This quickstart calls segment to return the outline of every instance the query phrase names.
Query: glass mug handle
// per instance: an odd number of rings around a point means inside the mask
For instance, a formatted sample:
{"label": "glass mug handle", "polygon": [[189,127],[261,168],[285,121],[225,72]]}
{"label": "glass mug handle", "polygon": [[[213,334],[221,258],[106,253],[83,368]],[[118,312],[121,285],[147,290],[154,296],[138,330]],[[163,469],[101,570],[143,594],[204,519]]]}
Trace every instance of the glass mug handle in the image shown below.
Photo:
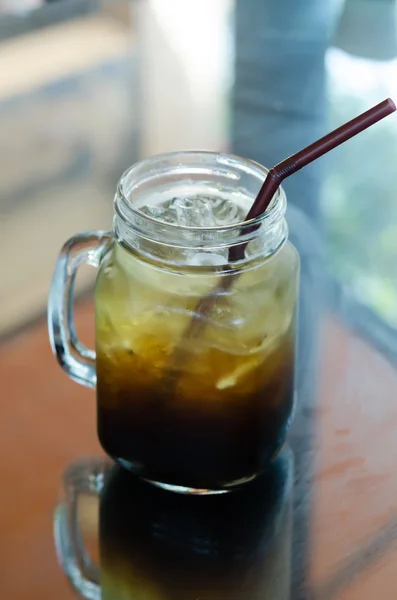
{"label": "glass mug handle", "polygon": [[[72,586],[81,597],[90,600],[101,600],[100,573],[100,567],[91,560],[84,546],[83,538],[79,521],[79,509],[82,503],[78,501],[84,497],[95,498],[98,502],[105,475],[109,467],[109,460],[104,458],[82,460],[79,464],[74,464],[66,473],[63,480],[63,498],[56,508],[54,516],[54,535],[57,558],[64,572]],[[100,535],[97,530],[96,536]]]}
{"label": "glass mug handle", "polygon": [[113,240],[112,233],[103,231],[89,231],[77,235],[71,238],[64,244],[56,264],[50,291],[48,305],[48,323],[49,335],[52,349],[60,365],[74,381],[91,388],[95,388],[96,382],[95,360],[96,356],[95,351],[87,348],[78,340],[74,320],[74,295],[75,281],[78,269],[81,264],[87,264],[99,269],[103,254]]}

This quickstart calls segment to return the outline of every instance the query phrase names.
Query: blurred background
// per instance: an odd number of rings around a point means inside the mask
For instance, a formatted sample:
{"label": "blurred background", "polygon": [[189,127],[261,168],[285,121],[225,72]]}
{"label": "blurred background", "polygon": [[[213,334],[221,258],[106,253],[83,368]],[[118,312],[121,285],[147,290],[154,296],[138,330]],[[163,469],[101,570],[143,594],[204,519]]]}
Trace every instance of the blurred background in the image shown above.
{"label": "blurred background", "polygon": [[[82,455],[99,455],[92,392],[68,380],[51,354],[44,317],[53,269],[62,244],[79,231],[111,228],[115,187],[124,170],[143,157],[170,150],[203,149],[233,152],[271,166],[390,95],[397,101],[397,0],[0,0],[0,376],[1,380],[0,477],[4,483],[0,514],[0,596],[11,600],[43,598],[72,599],[56,566],[52,537],[52,514],[62,469]],[[295,453],[294,520],[294,589],[302,588],[300,581],[327,577],[343,557],[354,560],[357,541],[372,535],[392,517],[394,536],[396,482],[392,448],[396,444],[397,284],[397,119],[396,114],[285,181],[291,237],[302,255],[301,318],[298,376],[299,411],[289,440]],[[92,346],[93,303],[82,301],[77,311],[79,334]],[[90,293],[96,272],[84,267],[79,270],[78,287],[82,298]],[[379,570],[379,588],[392,595],[397,586],[394,566],[389,579]],[[353,597],[376,597],[364,579],[364,593]],[[364,562],[380,555],[364,546]]]}
{"label": "blurred background", "polygon": [[[169,150],[192,148],[228,150],[251,157],[269,166],[389,95],[397,98],[396,0],[288,0],[284,2],[253,0],[137,0],[133,1],[67,0],[0,0],[0,330],[0,336],[7,336],[44,314],[53,266],[63,241],[80,230],[111,227],[112,199],[118,178],[129,165],[148,155]],[[334,284],[334,299],[380,347],[393,354],[397,319],[397,205],[395,198],[397,171],[394,166],[397,149],[397,121],[391,117],[286,184],[290,202],[304,211],[326,244],[325,256]],[[92,280],[92,273],[83,271],[79,284],[83,292]]]}

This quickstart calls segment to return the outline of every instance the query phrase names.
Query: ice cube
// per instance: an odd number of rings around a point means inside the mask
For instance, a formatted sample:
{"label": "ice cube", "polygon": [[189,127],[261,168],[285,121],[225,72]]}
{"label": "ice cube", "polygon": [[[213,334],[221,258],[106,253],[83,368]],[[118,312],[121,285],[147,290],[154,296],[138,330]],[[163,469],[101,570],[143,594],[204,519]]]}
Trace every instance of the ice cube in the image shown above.
{"label": "ice cube", "polygon": [[230,199],[217,196],[196,195],[187,197],[175,197],[163,202],[160,204],[141,206],[139,210],[144,214],[150,216],[163,223],[171,223],[186,227],[214,227],[235,224],[244,220],[246,211]]}
{"label": "ice cube", "polygon": [[182,226],[195,227],[214,227],[216,224],[212,211],[211,201],[204,197],[196,197],[194,198],[176,198],[173,202],[172,207],[175,208],[177,217],[177,223]]}
{"label": "ice cube", "polygon": [[219,266],[226,265],[228,261],[226,257],[219,254],[212,253],[206,252],[199,252],[194,255],[190,257],[188,257],[187,262],[189,265],[196,266]]}
{"label": "ice cube", "polygon": [[165,223],[176,223],[177,221],[176,211],[175,210],[164,205],[147,205],[139,208],[140,212],[155,219],[160,222]]}
{"label": "ice cube", "polygon": [[228,199],[223,198],[219,197],[214,197],[216,198],[212,198],[212,211],[215,222],[217,226],[229,225],[238,223],[244,221],[246,216],[244,210],[234,202]]}
{"label": "ice cube", "polygon": [[251,361],[240,364],[236,367],[233,372],[219,379],[216,385],[217,389],[224,390],[233,387],[244,377],[256,368],[257,368],[257,361]]}

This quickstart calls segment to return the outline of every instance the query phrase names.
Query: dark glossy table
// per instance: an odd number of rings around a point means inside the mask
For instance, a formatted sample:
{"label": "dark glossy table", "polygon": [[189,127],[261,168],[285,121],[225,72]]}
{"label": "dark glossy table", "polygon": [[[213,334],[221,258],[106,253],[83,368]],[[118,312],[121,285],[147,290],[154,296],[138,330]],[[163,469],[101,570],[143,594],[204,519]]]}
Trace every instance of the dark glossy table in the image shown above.
{"label": "dark glossy table", "polygon": [[[372,600],[377,593],[393,600],[397,586],[395,563],[397,548],[395,445],[397,421],[397,375],[394,368],[372,347],[353,333],[333,313],[324,313],[320,320],[319,365],[314,404],[302,400],[290,440],[295,456],[294,530],[291,536],[292,582],[291,600],[302,598],[353,600]],[[0,513],[2,534],[0,545],[1,574],[0,588],[3,596],[15,600],[47,597],[72,598],[72,593],[56,561],[52,532],[54,511],[61,485],[61,474],[66,467],[82,456],[101,455],[95,434],[94,394],[68,381],[60,370],[56,369],[49,348],[45,323],[40,323],[3,345],[0,352],[0,371],[3,393],[0,443],[2,458],[0,472],[4,483]],[[83,332],[87,338],[90,332],[91,306],[82,304],[78,310]]]}

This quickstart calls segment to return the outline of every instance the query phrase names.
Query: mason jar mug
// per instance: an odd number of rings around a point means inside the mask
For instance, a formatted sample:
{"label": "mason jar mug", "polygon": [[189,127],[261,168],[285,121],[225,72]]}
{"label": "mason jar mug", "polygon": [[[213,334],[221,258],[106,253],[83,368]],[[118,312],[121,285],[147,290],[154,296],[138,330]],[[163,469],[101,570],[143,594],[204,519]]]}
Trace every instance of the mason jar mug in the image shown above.
{"label": "mason jar mug", "polygon": [[[134,165],[122,176],[115,195],[113,232],[86,232],[73,237],[63,247],[56,266],[49,298],[49,332],[54,353],[65,372],[77,382],[96,389],[98,435],[105,452],[121,465],[161,487],[187,493],[218,493],[228,491],[259,476],[282,447],[293,416],[296,315],[299,268],[299,256],[289,240],[285,218],[286,196],[280,187],[265,214],[248,222],[243,222],[268,172],[256,163],[232,156],[205,152],[183,152],[157,156]],[[87,349],[77,338],[73,315],[73,292],[77,269],[84,262],[99,268],[95,288],[96,349]]]}

